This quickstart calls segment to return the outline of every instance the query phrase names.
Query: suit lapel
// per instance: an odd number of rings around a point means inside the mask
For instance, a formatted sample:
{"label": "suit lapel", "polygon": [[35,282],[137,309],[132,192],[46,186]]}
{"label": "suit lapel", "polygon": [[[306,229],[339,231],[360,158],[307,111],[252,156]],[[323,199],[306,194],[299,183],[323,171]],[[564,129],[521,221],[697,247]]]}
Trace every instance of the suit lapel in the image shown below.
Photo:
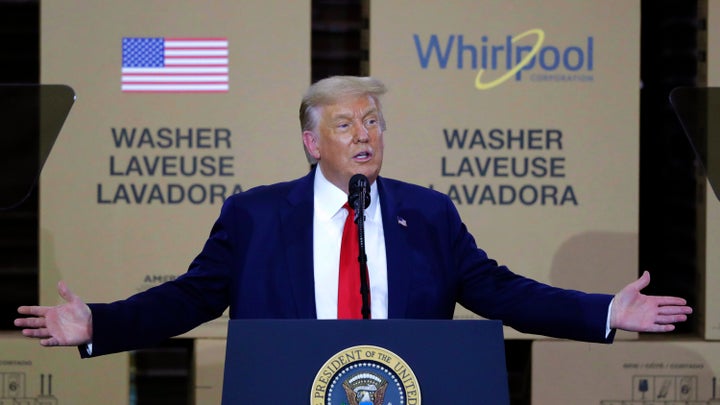
{"label": "suit lapel", "polygon": [[287,196],[288,206],[281,214],[281,229],[285,230],[282,236],[284,254],[286,255],[287,269],[292,287],[292,297],[296,306],[299,318],[316,318],[313,260],[313,194],[314,170],[308,175],[298,180]]}
{"label": "suit lapel", "polygon": [[389,181],[385,182],[378,177],[378,190],[380,197],[386,253],[388,285],[388,318],[406,318],[410,279],[411,268],[407,264],[407,259],[406,255],[409,250],[407,239],[408,225],[402,215],[402,202]]}

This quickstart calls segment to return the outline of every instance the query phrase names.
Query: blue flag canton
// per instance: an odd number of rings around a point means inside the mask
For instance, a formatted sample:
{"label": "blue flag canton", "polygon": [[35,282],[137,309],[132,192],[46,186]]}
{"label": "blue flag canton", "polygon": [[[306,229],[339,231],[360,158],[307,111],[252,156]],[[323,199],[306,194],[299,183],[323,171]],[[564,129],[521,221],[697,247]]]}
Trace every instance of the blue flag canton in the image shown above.
{"label": "blue flag canton", "polygon": [[122,43],[122,67],[164,67],[164,38],[123,38]]}

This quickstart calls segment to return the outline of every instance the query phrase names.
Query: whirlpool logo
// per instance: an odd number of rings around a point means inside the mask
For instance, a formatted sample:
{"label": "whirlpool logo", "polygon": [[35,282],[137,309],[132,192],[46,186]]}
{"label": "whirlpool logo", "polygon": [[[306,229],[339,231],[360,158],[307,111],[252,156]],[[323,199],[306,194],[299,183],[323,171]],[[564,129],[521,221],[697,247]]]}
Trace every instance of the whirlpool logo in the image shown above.
{"label": "whirlpool logo", "polygon": [[424,39],[418,34],[413,35],[414,42],[420,66],[424,69],[437,65],[441,70],[452,69],[477,71],[474,83],[475,88],[479,90],[487,90],[498,86],[510,80],[518,82],[526,80],[548,82],[592,82],[594,65],[594,38],[589,36],[575,43],[562,46],[547,44],[545,32],[541,29],[536,28],[514,35],[508,35],[502,40],[494,40],[487,36],[482,36],[477,43],[462,34],[441,36],[433,33]]}

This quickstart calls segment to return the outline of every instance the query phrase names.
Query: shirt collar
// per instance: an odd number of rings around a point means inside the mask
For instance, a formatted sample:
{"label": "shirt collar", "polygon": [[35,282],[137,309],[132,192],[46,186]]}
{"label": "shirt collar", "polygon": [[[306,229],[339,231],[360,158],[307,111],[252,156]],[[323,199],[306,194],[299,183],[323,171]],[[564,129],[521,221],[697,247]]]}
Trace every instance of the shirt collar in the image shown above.
{"label": "shirt collar", "polygon": [[[314,205],[315,215],[322,220],[328,220],[337,214],[345,202],[347,202],[347,194],[333,184],[323,175],[320,163],[318,163],[314,180]],[[379,221],[378,217],[380,212],[379,208],[379,194],[377,190],[377,180],[371,185],[370,194],[370,205],[365,210],[365,215],[366,221]]]}

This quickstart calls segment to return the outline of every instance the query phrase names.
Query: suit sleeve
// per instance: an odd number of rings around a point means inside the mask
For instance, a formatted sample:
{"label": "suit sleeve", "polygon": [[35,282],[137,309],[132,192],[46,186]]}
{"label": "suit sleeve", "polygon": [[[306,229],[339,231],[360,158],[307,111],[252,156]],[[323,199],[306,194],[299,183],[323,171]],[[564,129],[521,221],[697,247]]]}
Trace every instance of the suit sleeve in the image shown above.
{"label": "suit sleeve", "polygon": [[[89,304],[92,313],[93,331],[92,357],[106,354],[148,347],[191,330],[203,323],[219,317],[228,306],[231,272],[237,258],[233,241],[236,233],[237,215],[232,208],[231,198],[225,204],[202,251],[192,262],[187,272],[176,279],[134,295],[124,300],[108,303]],[[89,356],[82,346],[79,351],[84,358]]]}
{"label": "suit sleeve", "polygon": [[[613,295],[601,294],[592,294],[579,291],[557,288],[522,276],[513,272],[489,258],[485,251],[477,247],[475,240],[461,221],[459,215],[452,202],[447,199],[447,210],[449,230],[458,282],[458,302],[465,307],[483,317],[490,319],[501,320],[504,324],[522,332],[560,338],[594,342],[611,343],[614,337],[614,332],[606,337],[606,325],[609,305]],[[517,254],[522,254],[520,246]]]}

